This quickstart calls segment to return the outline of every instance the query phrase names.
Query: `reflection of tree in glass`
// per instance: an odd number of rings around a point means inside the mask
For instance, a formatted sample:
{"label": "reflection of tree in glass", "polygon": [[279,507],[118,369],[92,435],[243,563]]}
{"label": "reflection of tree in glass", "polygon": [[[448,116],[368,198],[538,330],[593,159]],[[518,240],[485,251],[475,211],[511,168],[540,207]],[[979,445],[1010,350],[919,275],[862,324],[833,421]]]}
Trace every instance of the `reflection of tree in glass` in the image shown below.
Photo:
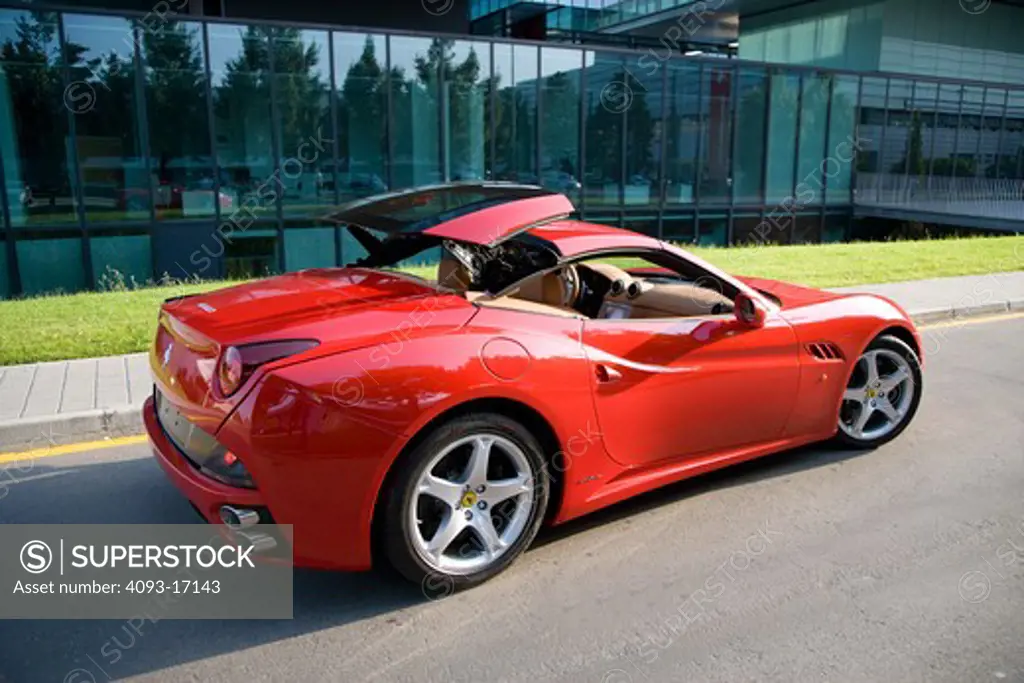
{"label": "reflection of tree in glass", "polygon": [[[445,132],[447,169],[449,178],[470,179],[482,177],[486,130],[483,124],[488,81],[480,81],[481,66],[477,53],[471,48],[460,64],[453,39],[432,39],[425,52],[416,56],[411,74],[401,67],[393,67],[391,75],[392,101],[394,179],[397,186],[416,185],[441,179],[437,166],[438,135],[437,120],[443,114],[447,123]],[[443,94],[439,89],[439,83],[443,83]]]}
{"label": "reflection of tree in glass", "polygon": [[736,141],[734,147],[733,176],[737,201],[749,201],[758,199],[763,173],[762,166],[764,161],[765,147],[765,109],[767,102],[766,82],[762,75],[743,74],[740,79],[740,90],[742,94],[739,101],[736,124]]}
{"label": "reflection of tree in glass", "polygon": [[52,201],[53,193],[66,192],[68,187],[63,134],[65,115],[63,100],[63,86],[57,42],[57,14],[48,12],[34,12],[15,19],[15,38],[8,38],[0,48],[0,54],[10,98],[10,111],[15,127],[13,138],[17,140],[21,165],[19,178],[13,178],[12,168],[8,167],[7,184],[21,183],[32,188],[38,202],[44,193],[51,195],[46,201]]}
{"label": "reflection of tree in glass", "polygon": [[[483,176],[483,100],[487,84],[478,82],[481,69],[476,51],[471,47],[466,58],[457,65],[452,40],[435,40],[438,50],[435,57],[433,49],[427,55],[437,59],[447,92],[449,151],[451,168],[449,173],[463,179],[477,179]],[[432,68],[431,63],[418,60],[417,68]]]}
{"label": "reflection of tree in glass", "polygon": [[[205,102],[205,82],[201,43],[197,26],[168,20],[158,31],[145,31],[142,35],[142,47],[146,68],[147,110],[151,151],[154,159],[154,171],[159,181],[168,183],[179,179],[176,173],[207,171],[210,165],[210,145]],[[177,160],[183,167],[180,171],[172,166]],[[191,158],[191,163],[184,161]]]}
{"label": "reflection of tree in glass", "polygon": [[531,153],[533,142],[534,121],[531,107],[522,90],[513,85],[500,88],[500,75],[495,74],[491,87],[496,88],[496,105],[493,113],[495,125],[495,154],[494,169],[497,179],[508,180],[520,180],[523,174],[532,175],[533,161]]}
{"label": "reflection of tree in glass", "polygon": [[65,50],[70,82],[85,82],[91,85],[96,97],[95,105],[76,119],[79,135],[113,138],[122,138],[124,151],[138,149],[136,137],[136,114],[134,106],[134,93],[135,59],[130,32],[126,36],[123,52],[112,50],[104,55],[90,58],[85,57],[87,47],[68,41]]}
{"label": "reflection of tree in glass", "polygon": [[[326,101],[326,85],[316,70],[321,58],[319,46],[314,43],[306,44],[302,39],[301,30],[293,28],[281,28],[267,29],[251,26],[244,32],[242,53],[226,64],[224,83],[218,90],[215,105],[218,115],[227,118],[230,113],[239,113],[237,108],[265,107],[270,88],[269,80],[270,72],[268,38],[274,38],[274,72],[283,76],[276,83],[276,97],[277,113],[281,128],[282,151],[286,158],[294,154],[296,146],[303,140],[315,135]],[[256,120],[266,119],[266,113],[261,113]],[[254,98],[257,93],[262,97]]]}
{"label": "reflection of tree in glass", "polygon": [[[278,153],[282,162],[295,158],[301,143],[331,136],[326,119],[328,108],[327,86],[317,68],[322,57],[319,44],[304,41],[301,29],[248,26],[242,34],[242,51],[225,65],[223,81],[214,91],[214,108],[219,127],[217,131],[219,146],[226,147],[238,167],[230,169],[235,183],[247,186],[251,190],[267,180],[272,169],[270,162],[274,155],[270,125],[276,121],[279,138]],[[270,94],[272,77],[275,102],[275,118],[271,116]],[[266,177],[252,177],[251,172],[259,166],[265,166]],[[302,154],[307,160],[319,151],[312,147]],[[274,40],[273,71],[272,75],[269,40]],[[296,175],[296,169],[288,167],[289,178]],[[303,173],[312,173],[315,169],[307,167]],[[314,159],[313,166],[321,164],[321,159]]]}
{"label": "reflection of tree in glass", "polygon": [[[321,60],[320,46],[314,42],[307,44],[303,41],[301,30],[293,28],[273,28],[274,44],[274,71],[281,76],[277,80],[275,94],[281,133],[281,152],[284,159],[295,157],[299,145],[304,141],[317,136],[317,130],[328,107],[327,86],[317,68]],[[330,138],[330,130],[324,130],[323,135]],[[309,158],[312,152],[304,155]]]}
{"label": "reflection of tree in glass", "polygon": [[[70,83],[88,83],[90,95],[96,96],[93,106],[75,110],[75,143],[81,176],[85,211],[108,216],[124,216],[120,212],[128,209],[137,218],[144,218],[149,207],[149,181],[145,173],[138,101],[136,97],[136,62],[134,44],[129,21],[111,20],[110,24],[98,29],[82,27],[67,28],[68,40],[65,50]],[[88,43],[104,34],[121,37],[116,49],[90,56],[87,47],[73,42],[73,35],[84,35]]]}
{"label": "reflection of tree in glass", "polygon": [[251,26],[242,33],[242,49],[239,55],[225,64],[223,78],[213,91],[213,105],[217,126],[218,155],[222,166],[230,176],[230,184],[243,189],[254,189],[257,184],[266,179],[251,177],[249,165],[258,159],[266,166],[269,175],[269,160],[272,154],[272,143],[269,127],[269,103],[270,99],[269,76],[270,67],[267,29]]}
{"label": "reflection of tree in glass", "polygon": [[415,74],[407,74],[405,68],[394,66],[390,78],[392,97],[392,153],[390,157],[392,165],[392,179],[396,187],[410,187],[440,180],[437,173],[438,144],[437,137],[437,72],[442,41],[435,39],[430,45],[427,58],[417,56],[414,67]]}
{"label": "reflection of tree in glass", "polygon": [[989,165],[986,169],[986,177],[1000,179],[1016,179],[1024,177],[1024,146],[1022,146],[1014,153],[1002,153],[997,156],[998,161]]}
{"label": "reflection of tree in glass", "polygon": [[[629,183],[632,176],[647,178],[653,177],[651,143],[654,133],[654,123],[647,103],[645,90],[640,87],[631,88],[633,95],[630,105],[625,113],[612,111],[598,98],[591,98],[587,127],[587,163],[591,174],[599,172],[601,177],[592,180],[606,182],[618,182],[621,173],[622,155],[622,124],[626,123],[626,151],[629,155],[631,176],[626,178]],[[618,83],[630,83],[632,78],[623,70],[610,77],[606,88]]]}
{"label": "reflection of tree in glass", "polygon": [[[620,179],[621,167],[621,142],[623,119],[622,113],[610,111],[601,99],[592,97],[589,102],[590,110],[588,114],[586,130],[586,155],[588,170],[588,182],[593,183],[616,182]],[[621,75],[615,75],[609,79],[609,83],[621,82]]]}
{"label": "reflection of tree in glass", "polygon": [[580,98],[575,78],[564,72],[557,72],[546,78],[543,85],[544,109],[544,124],[542,129],[543,171],[553,171],[568,174],[575,177],[577,172],[579,115]]}
{"label": "reflection of tree in glass", "polygon": [[[657,177],[659,169],[654,169],[652,146],[655,134],[655,122],[646,100],[647,92],[643,87],[634,87],[634,98],[626,113],[627,134],[625,151],[627,168],[627,183],[638,183],[645,184]],[[626,74],[621,74],[624,79]]]}
{"label": "reflection of tree in glass", "polygon": [[[339,118],[339,170],[349,173],[361,170],[365,173],[381,171],[380,165],[387,155],[384,120],[386,116],[385,82],[386,78],[385,72],[377,58],[375,42],[371,36],[367,36],[361,57],[348,68],[342,86],[338,104]],[[342,192],[357,181],[353,179],[343,184]]]}
{"label": "reflection of tree in glass", "polygon": [[925,174],[925,161],[923,157],[923,146],[922,125],[920,111],[914,110],[911,115],[911,122],[904,158],[894,164],[892,169],[892,173],[908,173],[913,176],[921,176]]}

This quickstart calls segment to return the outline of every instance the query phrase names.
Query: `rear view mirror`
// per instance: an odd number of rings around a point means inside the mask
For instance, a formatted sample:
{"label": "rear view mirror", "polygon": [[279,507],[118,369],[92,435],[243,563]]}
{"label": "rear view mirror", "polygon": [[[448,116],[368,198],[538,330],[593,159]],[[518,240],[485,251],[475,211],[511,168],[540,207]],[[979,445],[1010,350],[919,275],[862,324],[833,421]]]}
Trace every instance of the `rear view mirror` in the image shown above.
{"label": "rear view mirror", "polygon": [[737,320],[742,324],[748,327],[755,328],[759,328],[764,326],[767,311],[761,303],[752,297],[742,292],[736,295],[734,302],[734,310]]}

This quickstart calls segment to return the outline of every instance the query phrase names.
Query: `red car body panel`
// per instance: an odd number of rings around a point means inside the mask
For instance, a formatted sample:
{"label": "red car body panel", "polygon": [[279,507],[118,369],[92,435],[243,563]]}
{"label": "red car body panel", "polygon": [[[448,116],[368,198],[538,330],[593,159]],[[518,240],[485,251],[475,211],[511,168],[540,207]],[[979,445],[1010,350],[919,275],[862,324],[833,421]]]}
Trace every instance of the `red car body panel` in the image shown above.
{"label": "red car body panel", "polygon": [[530,230],[530,234],[551,243],[565,259],[581,255],[609,250],[650,250],[659,249],[663,246],[659,241],[648,236],[607,226],[581,223],[577,221],[553,221],[536,227]]}
{"label": "red car body panel", "polygon": [[[852,363],[877,334],[892,329],[922,348],[907,314],[890,301],[867,295],[841,295],[760,279],[735,279],[672,246],[628,231],[564,220],[527,229],[530,235],[552,245],[563,258],[603,252],[666,251],[723,277],[766,309],[765,325],[751,328],[732,317],[620,320],[562,317],[478,305],[409,276],[363,268],[318,269],[285,275],[166,303],[150,358],[156,389],[186,417],[240,458],[257,488],[234,488],[204,476],[167,439],[150,399],[143,410],[153,449],[163,469],[206,519],[217,524],[220,505],[265,506],[277,522],[294,526],[294,559],[299,565],[356,570],[371,567],[373,520],[394,463],[411,441],[451,411],[470,405],[528,413],[551,434],[551,472],[560,480],[548,520],[557,524],[662,485],[733,463],[831,437]],[[222,395],[215,380],[218,358],[228,345],[315,338],[317,347],[258,368],[232,397]],[[538,201],[511,211],[516,202],[438,225],[446,237],[492,244],[496,221],[512,233],[562,205]],[[839,350],[837,357],[821,360],[807,346],[824,342]],[[603,370],[617,368],[614,381]]]}
{"label": "red car body panel", "polygon": [[[447,221],[436,227],[425,229],[424,234],[470,243],[488,245],[497,243],[530,227],[558,216],[568,216],[576,210],[573,204],[563,195],[549,195],[522,199],[515,202],[490,207]],[[481,226],[487,226],[486,230],[481,233]]]}

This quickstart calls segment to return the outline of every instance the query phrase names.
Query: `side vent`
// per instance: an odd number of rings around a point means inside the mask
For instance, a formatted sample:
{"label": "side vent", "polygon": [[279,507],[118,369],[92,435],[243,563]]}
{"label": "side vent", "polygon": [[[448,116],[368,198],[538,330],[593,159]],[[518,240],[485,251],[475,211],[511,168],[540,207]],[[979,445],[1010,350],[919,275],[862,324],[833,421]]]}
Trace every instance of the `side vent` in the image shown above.
{"label": "side vent", "polygon": [[806,345],[806,349],[811,355],[819,360],[825,361],[836,360],[843,360],[843,355],[838,346],[830,342],[820,342],[816,343],[810,343]]}

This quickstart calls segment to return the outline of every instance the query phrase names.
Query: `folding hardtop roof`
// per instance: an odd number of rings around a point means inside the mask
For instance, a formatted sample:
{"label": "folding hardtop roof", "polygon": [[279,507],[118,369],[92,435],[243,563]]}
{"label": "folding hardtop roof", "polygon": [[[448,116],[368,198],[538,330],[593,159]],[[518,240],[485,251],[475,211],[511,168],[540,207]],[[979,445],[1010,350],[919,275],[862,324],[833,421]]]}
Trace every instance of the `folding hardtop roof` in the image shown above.
{"label": "folding hardtop roof", "polygon": [[564,195],[535,186],[495,182],[473,182],[444,184],[373,196],[340,206],[324,218],[329,221],[381,232],[390,237],[423,235],[438,238],[489,246],[493,246],[534,226],[569,216],[576,210],[571,201]]}

